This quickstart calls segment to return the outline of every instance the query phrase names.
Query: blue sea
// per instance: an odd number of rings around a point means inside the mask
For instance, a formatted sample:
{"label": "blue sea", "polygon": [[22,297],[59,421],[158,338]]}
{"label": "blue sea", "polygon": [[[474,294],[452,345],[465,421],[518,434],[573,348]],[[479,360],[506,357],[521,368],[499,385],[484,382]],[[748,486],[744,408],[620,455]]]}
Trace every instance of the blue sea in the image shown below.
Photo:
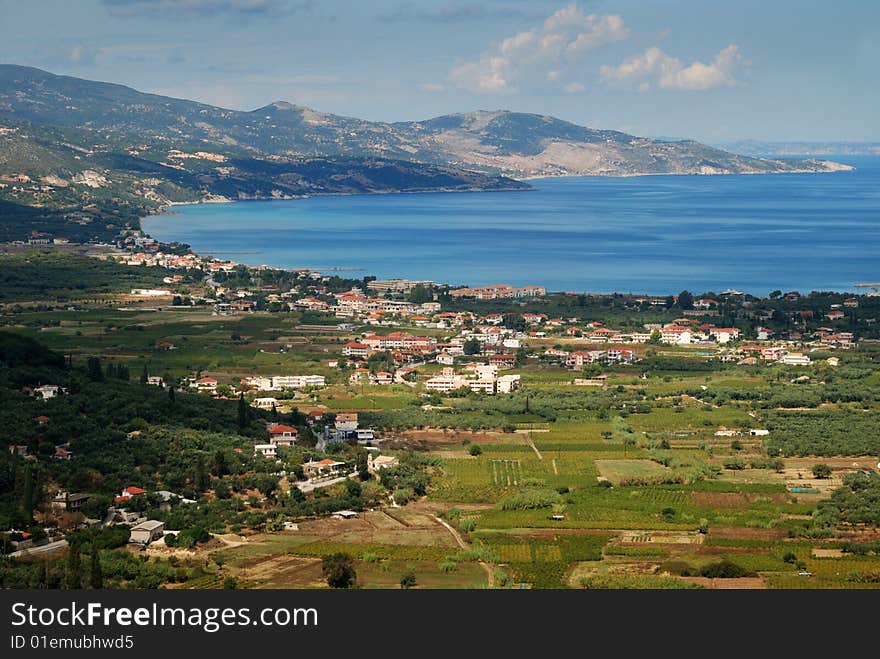
{"label": "blue sea", "polygon": [[803,175],[587,177],[534,180],[533,191],[319,196],[301,200],[251,201],[174,207],[174,214],[151,217],[143,225],[155,239],[188,243],[197,252],[255,265],[264,264],[282,268],[343,269],[338,274],[351,277],[408,278],[474,286],[500,283],[545,285],[551,291],[669,294],[687,289],[698,293],[732,288],[762,295],[772,290],[852,290],[855,282],[880,282],[880,157],[830,157],[858,168],[855,172]]}

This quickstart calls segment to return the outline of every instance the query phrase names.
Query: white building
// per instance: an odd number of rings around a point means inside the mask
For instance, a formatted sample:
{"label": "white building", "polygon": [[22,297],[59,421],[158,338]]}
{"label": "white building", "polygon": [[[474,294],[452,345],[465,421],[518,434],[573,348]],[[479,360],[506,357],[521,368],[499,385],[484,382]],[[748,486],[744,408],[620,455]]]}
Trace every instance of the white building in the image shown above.
{"label": "white building", "polygon": [[790,353],[782,357],[781,361],[783,364],[790,365],[805,366],[810,365],[811,361],[809,356],[798,353]]}
{"label": "white building", "polygon": [[426,389],[443,393],[451,392],[468,385],[468,381],[464,378],[460,376],[441,375],[430,379],[425,382]]}
{"label": "white building", "polygon": [[502,375],[497,380],[497,393],[510,393],[521,386],[521,375]]}
{"label": "white building", "polygon": [[254,446],[254,455],[259,454],[265,457],[270,458],[275,458],[277,454],[275,444],[269,443],[271,444],[258,444]]}

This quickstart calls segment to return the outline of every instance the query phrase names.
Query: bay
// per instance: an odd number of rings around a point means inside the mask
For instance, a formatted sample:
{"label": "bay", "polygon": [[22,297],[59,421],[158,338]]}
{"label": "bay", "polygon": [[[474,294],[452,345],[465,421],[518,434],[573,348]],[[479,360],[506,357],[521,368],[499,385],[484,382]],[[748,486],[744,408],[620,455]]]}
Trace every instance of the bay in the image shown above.
{"label": "bay", "polygon": [[551,291],[669,294],[685,289],[699,292],[735,289],[763,295],[772,290],[853,290],[855,282],[880,281],[880,157],[831,158],[857,167],[857,171],[828,174],[720,176],[649,176],[626,178],[586,177],[531,180],[533,191],[319,196],[306,199],[175,206],[172,214],[149,217],[143,226],[155,239],[188,243],[198,254],[213,255],[253,265],[264,264],[282,268],[345,269],[338,274],[351,277],[408,278],[474,286],[500,283],[545,285]]}

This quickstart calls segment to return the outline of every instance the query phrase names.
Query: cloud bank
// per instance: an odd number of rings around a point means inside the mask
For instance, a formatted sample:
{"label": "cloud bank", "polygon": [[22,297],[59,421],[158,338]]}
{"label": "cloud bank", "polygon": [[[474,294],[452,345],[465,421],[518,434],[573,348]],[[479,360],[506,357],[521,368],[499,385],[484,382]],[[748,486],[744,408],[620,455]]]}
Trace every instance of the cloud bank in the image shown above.
{"label": "cloud bank", "polygon": [[626,39],[630,34],[621,16],[614,14],[584,14],[574,3],[557,11],[545,20],[541,25],[508,37],[477,60],[466,62],[451,69],[449,77],[451,82],[458,87],[477,93],[509,94],[517,92],[522,85],[540,81],[557,82],[561,89],[573,83],[564,81],[559,71],[569,69],[581,62],[586,54],[604,45]]}
{"label": "cloud bank", "polygon": [[736,82],[735,75],[741,59],[737,45],[731,44],[717,53],[711,63],[707,64],[697,61],[685,66],[679,59],[670,56],[657,47],[648,48],[644,53],[630,58],[618,66],[603,65],[600,69],[600,77],[603,82],[614,85],[635,86],[641,91],[646,91],[654,87],[670,90],[705,90],[732,85]]}

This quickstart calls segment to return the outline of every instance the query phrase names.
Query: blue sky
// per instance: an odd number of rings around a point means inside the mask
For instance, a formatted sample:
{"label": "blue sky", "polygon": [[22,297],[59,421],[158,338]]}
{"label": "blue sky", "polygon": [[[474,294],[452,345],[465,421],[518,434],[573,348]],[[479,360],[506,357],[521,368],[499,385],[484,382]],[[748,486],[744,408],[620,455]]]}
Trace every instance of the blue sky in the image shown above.
{"label": "blue sky", "polygon": [[0,62],[31,65],[62,74],[121,83],[140,89],[240,109],[253,109],[281,99],[324,111],[386,121],[409,120],[478,109],[506,109],[549,114],[584,125],[655,136],[690,137],[713,143],[746,138],[782,140],[880,140],[876,109],[880,104],[880,2],[861,0],[602,0],[575,2],[536,0],[380,0],[356,2],[333,0],[48,0],[35,3],[0,0]]}

